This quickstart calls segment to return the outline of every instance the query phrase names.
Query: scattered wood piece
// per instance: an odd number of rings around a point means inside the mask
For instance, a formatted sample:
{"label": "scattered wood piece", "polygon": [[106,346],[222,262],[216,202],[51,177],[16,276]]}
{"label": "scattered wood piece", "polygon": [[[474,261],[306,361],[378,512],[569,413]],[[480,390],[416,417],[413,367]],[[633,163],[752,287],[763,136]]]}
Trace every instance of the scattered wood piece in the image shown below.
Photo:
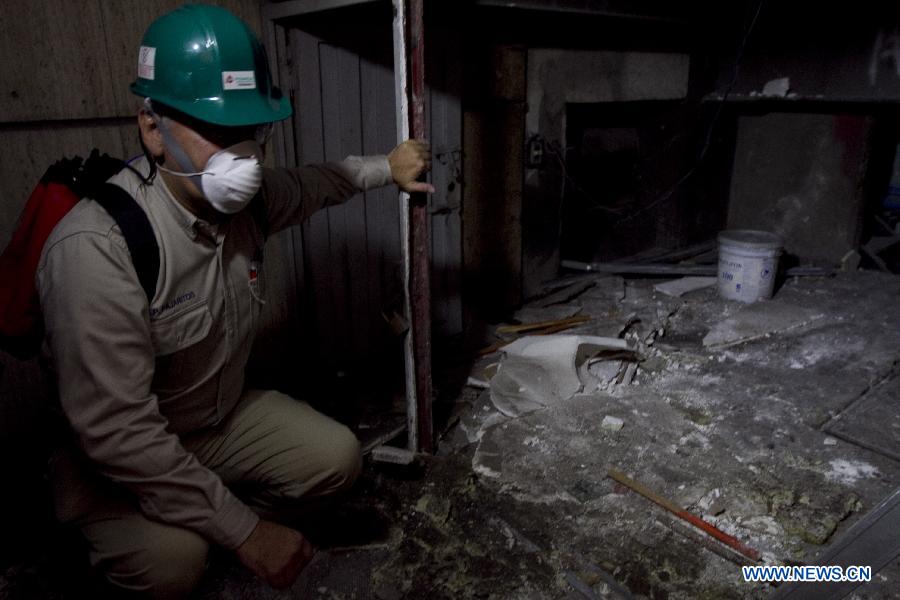
{"label": "scattered wood piece", "polygon": [[675,250],[668,250],[654,249],[647,252],[643,252],[626,259],[627,262],[634,263],[665,263],[672,264],[688,260],[694,263],[703,263],[697,258],[712,253],[712,259],[715,260],[715,254],[717,250],[718,243],[716,239],[711,239],[692,246]]}
{"label": "scattered wood piece", "polygon": [[595,281],[589,280],[587,281],[581,281],[570,284],[554,291],[547,296],[540,300],[540,305],[543,309],[556,304],[568,302],[580,295],[595,285]]}
{"label": "scattered wood piece", "polygon": [[866,256],[874,262],[878,269],[884,272],[890,273],[891,271],[889,267],[885,261],[878,255],[878,253],[866,246],[862,246],[860,249]]}
{"label": "scattered wood piece", "polygon": [[[530,335],[548,335],[557,333],[578,326],[591,320],[590,315],[578,315],[578,316],[556,321],[550,321],[544,322],[544,329],[530,331]],[[484,356],[498,351],[515,340],[494,343],[480,350],[476,354],[479,356]],[[522,327],[520,326],[509,326],[512,327]]]}
{"label": "scattered wood piece", "polygon": [[685,521],[691,524],[747,557],[758,562],[760,558],[759,552],[732,536],[723,532],[711,524],[682,508],[671,501],[659,495],[640,483],[630,478],[620,471],[613,469],[609,469],[608,476],[655,503]]}
{"label": "scattered wood piece", "polygon": [[568,324],[559,324],[539,331],[535,331],[533,335],[549,335],[561,332],[570,329],[586,322],[591,319],[586,319],[585,321],[575,322]]}
{"label": "scattered wood piece", "polygon": [[554,328],[560,326],[569,326],[584,323],[592,318],[588,315],[575,315],[575,316],[563,319],[559,319],[534,323],[514,325],[504,325],[496,328],[496,333],[523,333],[550,328]]}
{"label": "scattered wood piece", "polygon": [[858,270],[861,260],[861,254],[854,249],[850,249],[841,259],[841,270],[847,272],[852,272]]}
{"label": "scattered wood piece", "polygon": [[638,363],[632,362],[624,365],[624,370],[620,372],[616,380],[617,385],[629,385],[633,382],[637,369]]}
{"label": "scattered wood piece", "polygon": [[700,546],[729,561],[742,566],[754,564],[750,560],[728,547],[718,543],[699,533],[695,530],[680,522],[673,519],[666,519],[662,524],[695,543]]}
{"label": "scattered wood piece", "polygon": [[480,379],[470,376],[469,376],[466,384],[467,386],[479,389],[489,389],[490,385],[489,381]]}
{"label": "scattered wood piece", "polygon": [[[588,263],[564,260],[561,264],[564,268],[582,271],[618,274],[672,276],[680,275],[703,276],[718,276],[718,265],[686,265],[652,264],[604,263]],[[790,277],[801,276],[812,276],[823,277],[832,276],[836,273],[834,269],[818,267],[793,267],[786,270],[785,275]]]}

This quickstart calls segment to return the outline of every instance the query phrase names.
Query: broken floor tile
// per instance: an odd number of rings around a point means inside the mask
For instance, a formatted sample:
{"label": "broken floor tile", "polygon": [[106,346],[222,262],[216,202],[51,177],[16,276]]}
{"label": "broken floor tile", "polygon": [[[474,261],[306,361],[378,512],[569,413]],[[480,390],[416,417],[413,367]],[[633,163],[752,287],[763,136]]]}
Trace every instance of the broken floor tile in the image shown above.
{"label": "broken floor tile", "polygon": [[741,309],[731,317],[719,322],[712,326],[709,332],[703,339],[703,345],[709,347],[725,347],[806,326],[826,316],[821,310],[786,303],[782,301],[774,300],[755,303]]}
{"label": "broken floor tile", "polygon": [[684,277],[675,280],[657,284],[653,287],[658,291],[667,295],[675,297],[679,297],[687,293],[716,285],[717,281],[717,277]]}

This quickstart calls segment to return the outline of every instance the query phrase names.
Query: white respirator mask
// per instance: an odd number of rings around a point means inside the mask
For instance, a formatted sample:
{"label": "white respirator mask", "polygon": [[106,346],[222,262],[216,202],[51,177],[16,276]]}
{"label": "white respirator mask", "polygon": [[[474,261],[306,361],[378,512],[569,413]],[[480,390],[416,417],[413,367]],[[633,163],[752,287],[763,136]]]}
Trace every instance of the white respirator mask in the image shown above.
{"label": "white respirator mask", "polygon": [[201,171],[191,172],[189,168],[193,164],[183,149],[174,138],[165,122],[166,117],[155,116],[165,143],[182,172],[174,171],[157,164],[159,169],[174,176],[194,178],[192,179],[215,210],[225,214],[234,214],[242,210],[255,196],[262,184],[263,170],[260,162],[263,152],[260,143],[255,140],[245,140],[220,150],[211,156]]}
{"label": "white respirator mask", "polygon": [[181,175],[188,176],[201,175],[200,185],[202,192],[214,209],[225,214],[234,214],[243,209],[256,194],[262,183],[263,172],[259,160],[262,151],[258,143],[252,140],[246,140],[223,149],[212,155],[201,172]]}

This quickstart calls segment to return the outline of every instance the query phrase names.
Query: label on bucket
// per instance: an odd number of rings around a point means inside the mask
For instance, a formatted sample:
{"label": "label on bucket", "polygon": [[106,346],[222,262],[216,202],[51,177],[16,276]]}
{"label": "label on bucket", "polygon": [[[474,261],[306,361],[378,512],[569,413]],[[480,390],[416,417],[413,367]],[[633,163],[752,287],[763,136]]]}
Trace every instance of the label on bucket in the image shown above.
{"label": "label on bucket", "polygon": [[719,269],[718,282],[720,295],[725,298],[749,303],[772,296],[774,280],[781,248],[781,239],[776,235],[768,232],[752,230],[731,230],[719,233]]}
{"label": "label on bucket", "polygon": [[773,258],[749,258],[731,257],[722,255],[719,262],[719,292],[724,298],[746,302],[754,302],[760,299],[771,297],[772,293],[777,259]]}

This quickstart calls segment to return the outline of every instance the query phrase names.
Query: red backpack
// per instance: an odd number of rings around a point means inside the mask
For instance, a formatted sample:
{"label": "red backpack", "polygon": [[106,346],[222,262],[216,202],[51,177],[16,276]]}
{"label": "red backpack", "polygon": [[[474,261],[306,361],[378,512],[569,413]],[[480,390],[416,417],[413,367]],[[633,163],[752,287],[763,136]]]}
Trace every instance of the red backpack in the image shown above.
{"label": "red backpack", "polygon": [[154,296],[159,267],[158,246],[151,226],[145,212],[124,189],[105,182],[127,165],[121,160],[102,155],[95,148],[85,162],[80,157],[60,160],[49,168],[29,197],[9,244],[0,256],[0,349],[21,358],[27,358],[36,355],[43,341],[44,328],[35,281],[36,271],[44,243],[58,222],[83,198],[92,198],[102,205],[118,224],[127,243],[138,277],[149,299]]}

